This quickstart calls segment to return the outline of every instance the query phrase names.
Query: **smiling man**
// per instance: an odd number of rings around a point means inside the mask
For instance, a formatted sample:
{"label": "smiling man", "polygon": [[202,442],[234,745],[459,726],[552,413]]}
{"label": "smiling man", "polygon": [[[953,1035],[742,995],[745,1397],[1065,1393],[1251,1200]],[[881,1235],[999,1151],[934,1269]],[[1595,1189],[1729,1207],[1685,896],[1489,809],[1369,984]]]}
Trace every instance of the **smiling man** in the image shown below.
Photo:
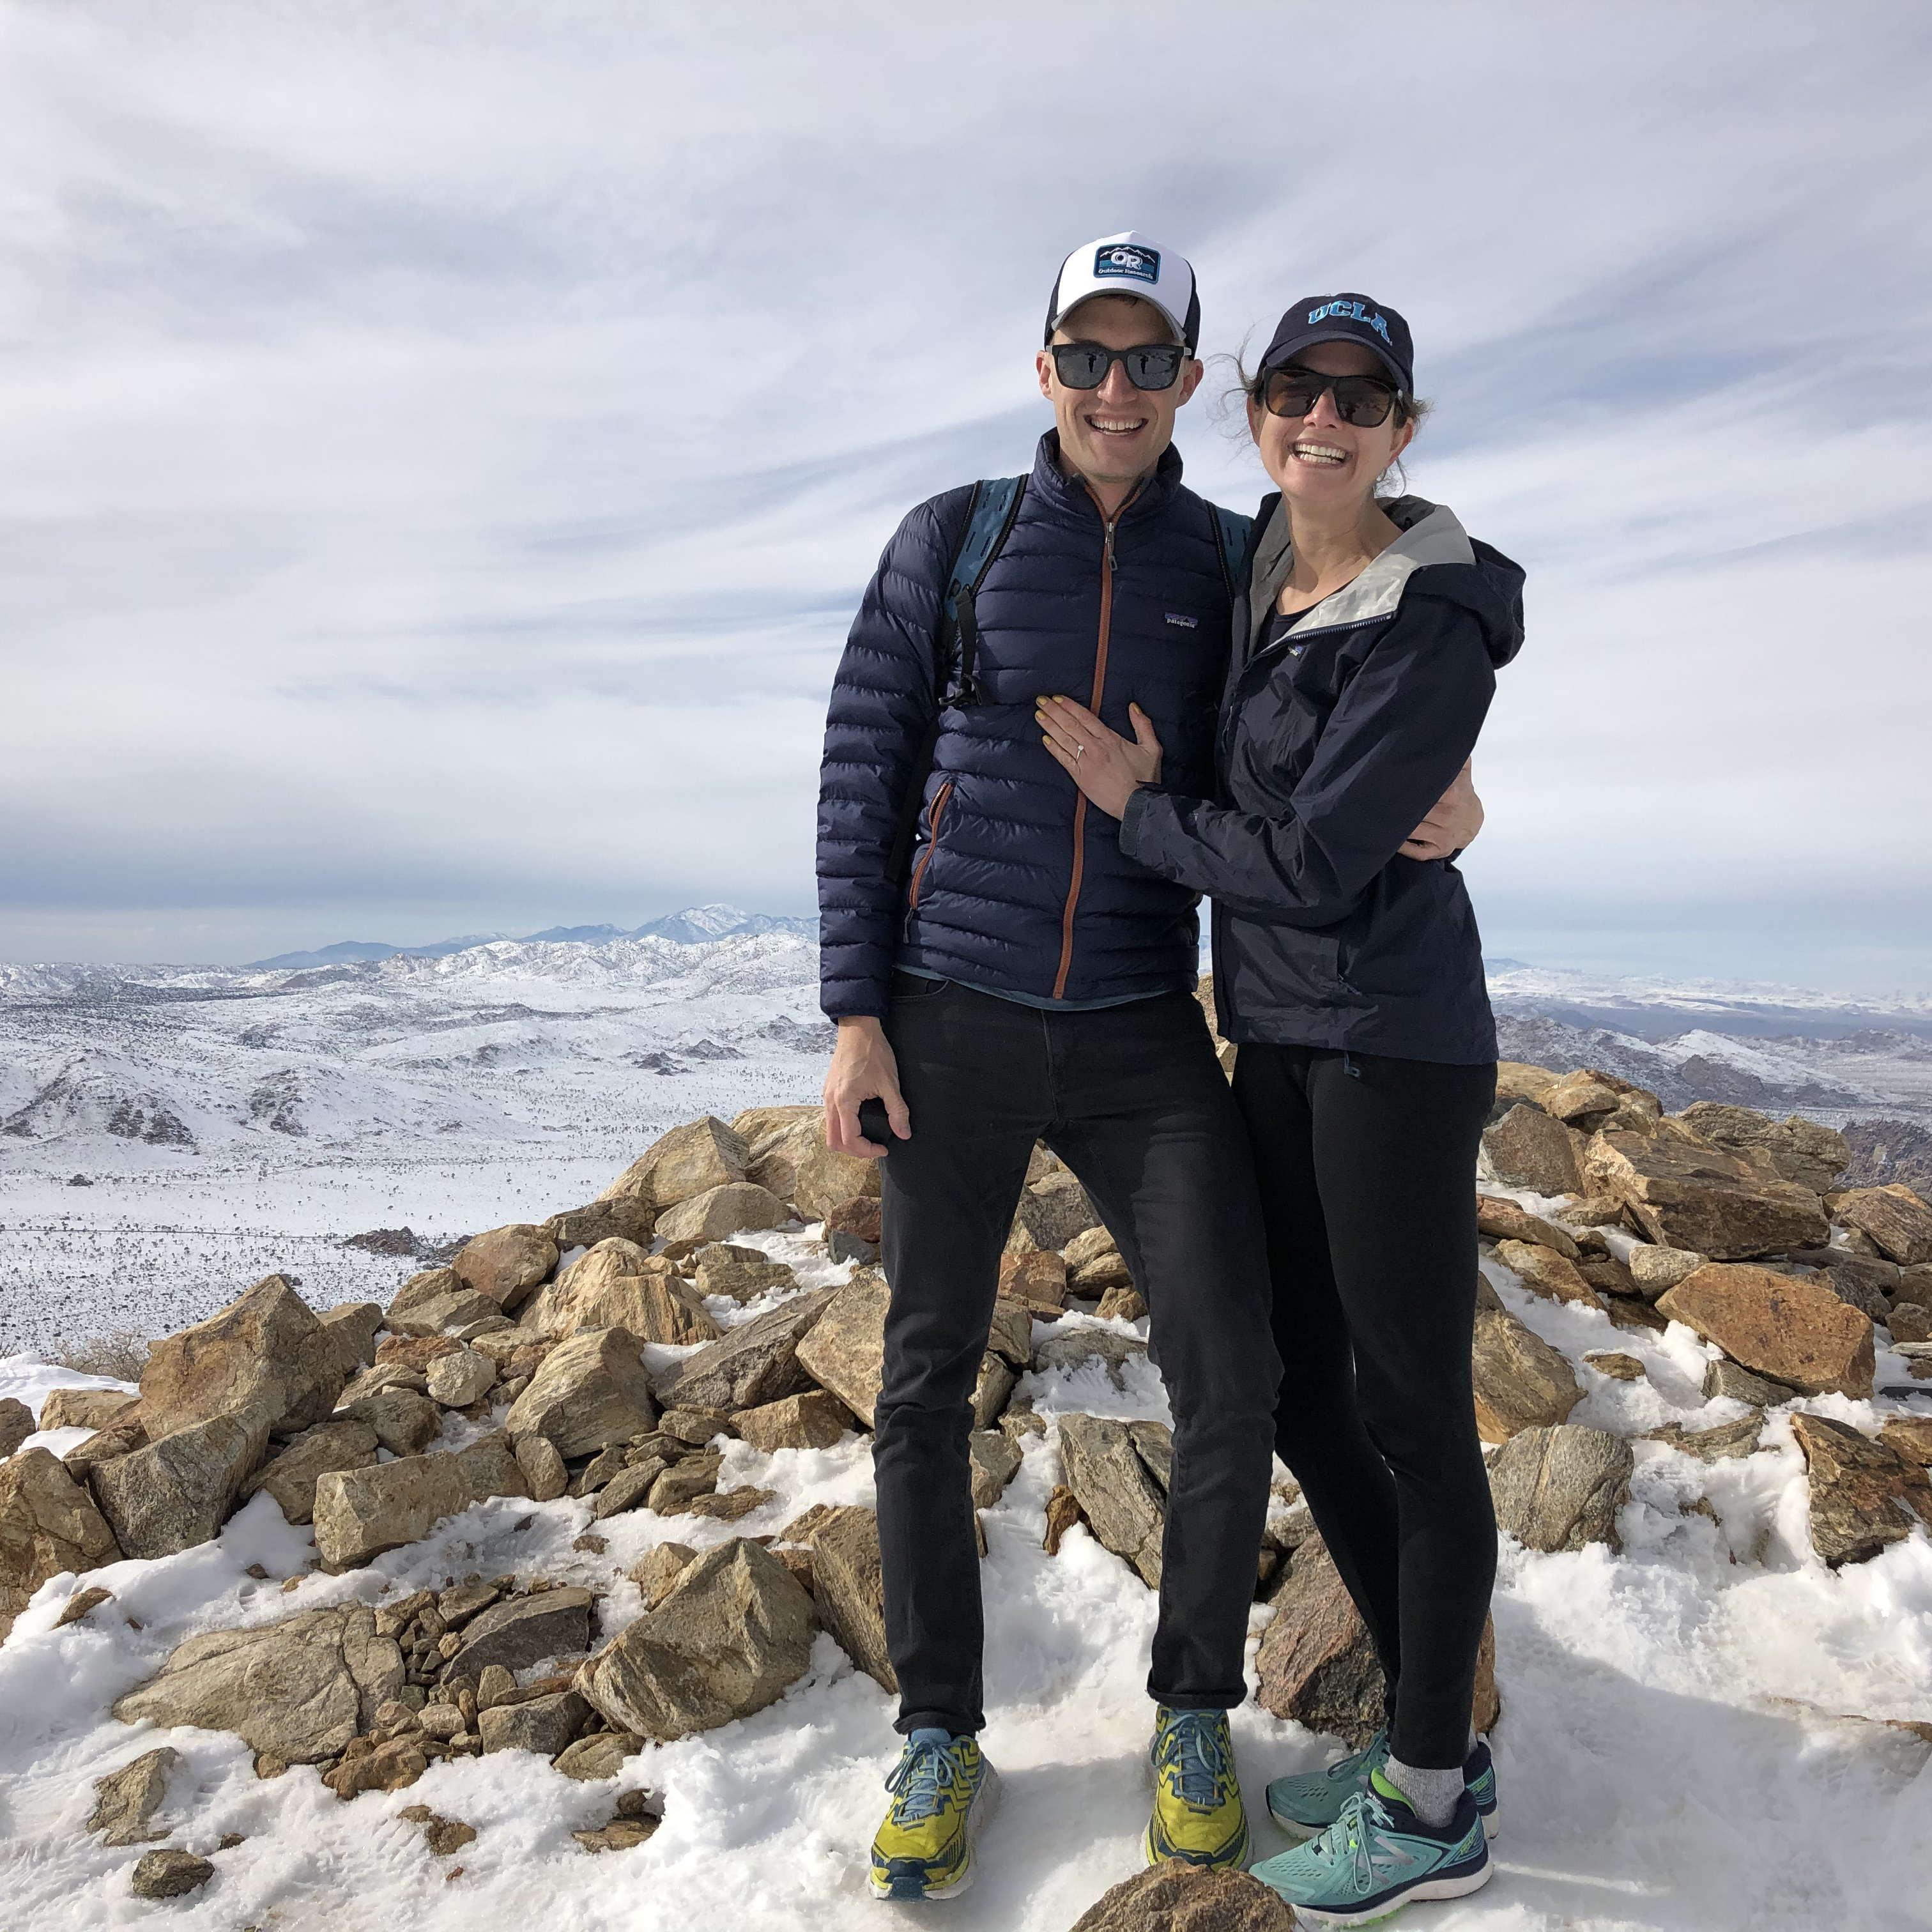
{"label": "smiling man", "polygon": [[826,1094],[830,1144],[885,1161],[884,1259],[891,1288],[874,1452],[886,1634],[907,1739],[870,1860],[874,1893],[898,1900],[950,1897],[964,1888],[995,1783],[981,1751],[982,1624],[970,1473],[973,1403],[1004,1248],[1036,1142],[1043,1142],[1082,1182],[1149,1306],[1150,1352],[1165,1380],[1174,1424],[1150,1675],[1155,1799],[1144,1840],[1148,1858],[1244,1863],[1250,1844],[1225,1712],[1244,1698],[1243,1649],[1270,1478],[1279,1364],[1251,1156],[1198,1002],[1196,896],[1124,856],[1114,820],[1087,806],[1032,722],[1037,698],[1070,693],[1128,736],[1131,704],[1159,732],[1171,782],[1205,796],[1245,524],[1183,487],[1173,422],[1201,381],[1194,274],[1184,259],[1131,232],[1075,249],[1054,279],[1036,375],[1055,417],[1026,476],[950,491],[914,508],[890,541],[855,622],[831,697],[819,813],[823,1005],[839,1028]]}

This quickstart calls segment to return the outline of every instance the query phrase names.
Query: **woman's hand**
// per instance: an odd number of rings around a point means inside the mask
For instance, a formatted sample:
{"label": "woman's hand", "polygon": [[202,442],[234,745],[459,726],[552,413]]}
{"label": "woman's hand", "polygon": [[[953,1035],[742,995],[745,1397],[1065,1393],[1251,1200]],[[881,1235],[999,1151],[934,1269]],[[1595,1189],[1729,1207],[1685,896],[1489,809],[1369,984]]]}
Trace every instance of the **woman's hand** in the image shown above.
{"label": "woman's hand", "polygon": [[1136,704],[1129,706],[1136,736],[1131,742],[1112,730],[1085,707],[1063,696],[1036,700],[1036,721],[1042,729],[1046,748],[1093,805],[1117,819],[1122,818],[1132,792],[1141,785],[1159,779],[1163,750],[1148,717]]}
{"label": "woman's hand", "polygon": [[1474,788],[1471,764],[1467,760],[1446,792],[1400,848],[1401,855],[1419,860],[1446,860],[1466,848],[1478,835],[1485,820],[1483,806]]}
{"label": "woman's hand", "polygon": [[889,1148],[866,1139],[860,1124],[860,1108],[874,1099],[883,1102],[892,1134],[902,1139],[911,1137],[909,1113],[899,1088],[896,1057],[877,1017],[847,1018],[839,1020],[832,1062],[824,1085],[826,1144],[832,1150],[862,1158],[884,1158]]}

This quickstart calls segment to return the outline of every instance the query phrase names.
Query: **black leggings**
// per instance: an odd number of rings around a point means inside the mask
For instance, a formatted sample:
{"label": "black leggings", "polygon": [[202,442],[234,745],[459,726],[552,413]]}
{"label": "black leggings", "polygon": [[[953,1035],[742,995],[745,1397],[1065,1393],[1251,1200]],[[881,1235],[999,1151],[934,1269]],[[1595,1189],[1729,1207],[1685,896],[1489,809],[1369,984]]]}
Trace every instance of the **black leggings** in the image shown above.
{"label": "black leggings", "polygon": [[1474,1168],[1480,1136],[1495,1090],[1494,1065],[1458,1066],[1292,1046],[1241,1045],[1233,1086],[1253,1144],[1269,1245],[1275,1334],[1285,1370],[1276,1416],[1276,1442],[1377,1648],[1387,1678],[1393,1754],[1418,1768],[1447,1768],[1464,1762],[1476,1659],[1495,1576],[1496,1531],[1472,1401],[1471,1354],[1477,1274]]}

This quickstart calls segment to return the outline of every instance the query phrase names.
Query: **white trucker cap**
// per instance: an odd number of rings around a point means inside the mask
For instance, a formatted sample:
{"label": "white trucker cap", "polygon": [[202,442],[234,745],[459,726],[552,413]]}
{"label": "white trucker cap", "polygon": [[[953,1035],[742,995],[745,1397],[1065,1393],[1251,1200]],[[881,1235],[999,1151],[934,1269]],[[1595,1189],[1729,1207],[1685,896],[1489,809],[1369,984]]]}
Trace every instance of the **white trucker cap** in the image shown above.
{"label": "white trucker cap", "polygon": [[1066,257],[1053,286],[1047,315],[1045,339],[1048,341],[1065,316],[1080,302],[1097,295],[1133,296],[1154,304],[1167,316],[1191,354],[1198,346],[1200,309],[1193,272],[1187,260],[1136,232],[1128,231],[1082,244]]}

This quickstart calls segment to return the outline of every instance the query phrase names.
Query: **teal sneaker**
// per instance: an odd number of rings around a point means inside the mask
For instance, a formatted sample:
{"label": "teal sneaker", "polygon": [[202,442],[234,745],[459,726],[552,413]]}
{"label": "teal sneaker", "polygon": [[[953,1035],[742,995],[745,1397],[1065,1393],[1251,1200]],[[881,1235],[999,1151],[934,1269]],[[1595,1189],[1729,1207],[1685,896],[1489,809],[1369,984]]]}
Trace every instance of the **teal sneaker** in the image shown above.
{"label": "teal sneaker", "polygon": [[921,1729],[911,1733],[894,1770],[885,1781],[893,1802],[872,1846],[869,1880],[874,1897],[896,1900],[939,1900],[958,1896],[972,1881],[974,1844],[998,1798],[998,1778],[973,1738],[954,1738],[944,1730]]}
{"label": "teal sneaker", "polygon": [[1226,1714],[1219,1711],[1178,1711],[1157,1707],[1156,1732],[1150,1754],[1156,1786],[1152,1814],[1143,1840],[1148,1864],[1174,1860],[1204,1867],[1245,1868],[1251,1850],[1250,1829],[1235,1769],[1233,1748]]}
{"label": "teal sneaker", "polygon": [[[1337,1818],[1348,1798],[1367,1789],[1373,1772],[1384,1767],[1390,1754],[1388,1732],[1380,1730],[1364,1750],[1340,1759],[1320,1772],[1279,1778],[1267,1786],[1266,1800],[1270,1814],[1284,1831],[1304,1838],[1327,1829]],[[1486,1740],[1479,1739],[1464,1766],[1465,1784],[1483,1820],[1486,1838],[1494,1839],[1499,1829],[1496,1778],[1492,1757]]]}
{"label": "teal sneaker", "polygon": [[1424,1825],[1384,1775],[1378,1770],[1370,1774],[1368,1787],[1348,1797],[1334,1822],[1318,1837],[1254,1867],[1253,1872],[1310,1924],[1353,1927],[1385,1918],[1411,1901],[1461,1898],[1486,1885],[1492,1873],[1486,1838],[1474,1798],[1466,1790],[1448,1826],[1438,1832]]}

